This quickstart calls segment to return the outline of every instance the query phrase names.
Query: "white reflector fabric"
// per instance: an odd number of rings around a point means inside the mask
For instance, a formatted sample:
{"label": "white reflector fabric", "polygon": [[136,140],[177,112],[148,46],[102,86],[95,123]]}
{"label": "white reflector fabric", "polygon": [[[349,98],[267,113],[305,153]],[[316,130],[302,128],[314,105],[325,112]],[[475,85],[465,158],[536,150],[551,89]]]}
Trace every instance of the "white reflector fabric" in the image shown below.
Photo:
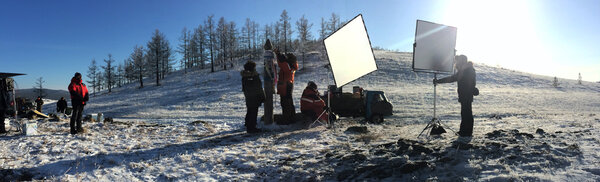
{"label": "white reflector fabric", "polygon": [[338,88],[356,79],[376,70],[377,70],[375,59],[371,45],[363,19],[362,15],[358,15],[344,26],[328,37],[324,41],[327,53],[333,74],[335,83]]}
{"label": "white reflector fabric", "polygon": [[449,73],[453,72],[457,28],[425,21],[417,20],[415,39],[415,44],[413,52],[413,71],[439,73]]}

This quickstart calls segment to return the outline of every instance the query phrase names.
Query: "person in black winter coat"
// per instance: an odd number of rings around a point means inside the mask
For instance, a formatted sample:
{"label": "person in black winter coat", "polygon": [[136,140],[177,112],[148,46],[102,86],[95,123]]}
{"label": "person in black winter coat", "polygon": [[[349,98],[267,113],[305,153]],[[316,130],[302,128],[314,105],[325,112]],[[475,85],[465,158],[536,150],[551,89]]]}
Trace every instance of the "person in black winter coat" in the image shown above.
{"label": "person in black winter coat", "polygon": [[57,102],[57,111],[58,113],[62,113],[64,114],[67,107],[67,102],[65,98],[64,97],[60,97],[62,98]]}
{"label": "person in black winter coat", "polygon": [[0,79],[0,133],[4,133],[8,132],[5,129],[5,122],[4,124],[5,118],[5,114],[7,110],[8,110],[10,106],[10,102],[9,93],[7,89],[5,88],[7,88],[5,79]]}
{"label": "person in black winter coat", "polygon": [[44,103],[41,97],[38,96],[36,100],[35,99],[36,105],[36,110],[40,112],[42,112],[42,107]]}
{"label": "person in black winter coat", "polygon": [[472,113],[472,108],[473,96],[479,94],[476,85],[476,73],[473,67],[472,62],[468,62],[466,55],[459,55],[455,57],[457,71],[454,75],[444,78],[438,80],[434,79],[433,82],[435,84],[442,83],[446,83],[457,82],[457,88],[459,99],[458,100],[461,104],[461,121],[459,133],[460,136],[472,136],[473,128],[474,121]]}
{"label": "person in black winter coat", "polygon": [[245,119],[245,125],[248,133],[254,133],[262,131],[256,127],[258,109],[265,99],[265,95],[259,75],[255,68],[257,64],[252,61],[248,61],[244,66],[244,70],[241,71],[242,81],[242,90],[244,94],[246,102],[247,111]]}

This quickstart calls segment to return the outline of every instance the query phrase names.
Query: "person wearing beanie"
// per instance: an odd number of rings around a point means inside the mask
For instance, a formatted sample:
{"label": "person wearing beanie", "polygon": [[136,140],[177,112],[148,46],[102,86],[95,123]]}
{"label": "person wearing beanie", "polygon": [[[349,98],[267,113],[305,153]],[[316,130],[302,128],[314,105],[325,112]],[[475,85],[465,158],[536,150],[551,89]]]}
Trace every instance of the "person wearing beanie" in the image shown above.
{"label": "person wearing beanie", "polygon": [[244,69],[245,70],[241,71],[242,81],[242,90],[244,94],[246,103],[247,112],[245,118],[245,123],[246,129],[248,133],[255,133],[262,131],[256,127],[257,121],[257,117],[258,109],[265,99],[265,94],[263,90],[261,81],[259,75],[255,69],[256,65],[253,61],[249,61],[244,65]]}
{"label": "person wearing beanie", "polygon": [[310,124],[317,119],[318,119],[324,122],[328,122],[328,114],[323,112],[326,105],[324,101],[321,97],[317,88],[317,85],[312,81],[310,81],[307,86],[303,91],[300,103],[300,107],[301,113],[310,118],[311,122],[306,124]]}
{"label": "person wearing beanie", "polygon": [[263,56],[264,62],[264,70],[263,74],[264,84],[265,99],[264,106],[264,124],[267,125],[272,124],[274,119],[273,112],[273,95],[275,91],[275,84],[273,84],[277,82],[277,74],[274,74],[277,72],[276,65],[275,55],[272,49],[272,45],[269,39],[267,39],[264,46],[264,52]]}
{"label": "person wearing beanie", "polygon": [[279,69],[279,79],[277,83],[277,92],[280,96],[282,111],[282,121],[279,122],[282,124],[290,124],[295,122],[295,109],[292,95],[293,89],[294,79],[295,73],[298,69],[298,65],[295,56],[291,53],[283,54],[276,51],[277,61]]}
{"label": "person wearing beanie", "polygon": [[70,133],[75,134],[84,132],[82,125],[82,115],[83,109],[89,99],[88,91],[86,85],[82,82],[82,78],[81,74],[77,72],[71,80],[71,82],[68,87],[69,92],[71,97],[71,101],[73,109],[71,118],[70,123]]}
{"label": "person wearing beanie", "polygon": [[460,128],[458,134],[461,136],[465,136],[467,137],[472,136],[474,121],[472,113],[472,104],[474,95],[479,95],[479,91],[476,87],[476,73],[473,67],[472,62],[468,62],[466,55],[459,55],[455,57],[455,66],[457,71],[454,75],[444,78],[438,80],[434,78],[433,82],[434,84],[445,83],[457,82],[458,100],[461,104],[461,119]]}

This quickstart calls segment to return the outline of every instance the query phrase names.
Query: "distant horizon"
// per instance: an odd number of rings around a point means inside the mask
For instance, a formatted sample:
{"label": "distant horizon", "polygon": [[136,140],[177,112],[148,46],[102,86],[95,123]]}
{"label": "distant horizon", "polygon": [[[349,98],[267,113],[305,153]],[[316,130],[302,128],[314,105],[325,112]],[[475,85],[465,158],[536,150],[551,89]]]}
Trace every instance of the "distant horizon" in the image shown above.
{"label": "distant horizon", "polygon": [[[346,21],[362,13],[373,47],[411,53],[416,19],[458,27],[457,54],[466,54],[472,62],[540,75],[575,80],[580,72],[584,81],[600,82],[600,52],[594,50],[600,40],[600,25],[592,23],[600,14],[600,2],[589,0],[570,2],[557,0],[543,1],[534,0],[524,1],[488,1],[484,2],[467,0],[449,2],[440,0],[420,1],[401,1],[387,0],[374,2],[333,0],[305,2],[268,0],[256,1],[243,1],[235,0],[214,2],[180,1],[173,2],[153,1],[133,1],[85,2],[66,0],[49,2],[42,1],[34,2],[12,1],[0,3],[0,21],[6,22],[6,28],[0,30],[0,48],[5,53],[0,56],[0,63],[10,63],[0,68],[0,72],[16,72],[28,75],[15,77],[19,88],[33,88],[36,78],[43,77],[47,88],[65,90],[74,72],[80,72],[85,76],[92,58],[102,65],[108,54],[112,54],[117,63],[121,62],[132,52],[135,45],[145,45],[149,41],[154,30],[158,29],[165,34],[172,48],[176,50],[183,27],[191,29],[203,23],[208,15],[214,15],[216,20],[221,17],[234,22],[240,30],[247,17],[258,23],[259,27],[276,22],[284,9],[288,12],[295,30],[295,20],[304,15],[313,25],[311,31],[314,38],[318,38],[321,18],[328,19],[332,12],[338,14],[341,20]],[[507,7],[513,10],[509,15],[503,12]],[[174,58],[179,60],[182,56],[175,52]]]}

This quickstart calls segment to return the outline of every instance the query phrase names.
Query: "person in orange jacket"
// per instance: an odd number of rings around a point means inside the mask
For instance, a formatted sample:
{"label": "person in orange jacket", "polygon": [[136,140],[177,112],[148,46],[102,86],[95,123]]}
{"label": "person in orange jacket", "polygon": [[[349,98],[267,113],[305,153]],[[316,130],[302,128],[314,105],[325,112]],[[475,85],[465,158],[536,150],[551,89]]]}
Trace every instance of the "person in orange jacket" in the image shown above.
{"label": "person in orange jacket", "polygon": [[71,82],[68,87],[70,93],[73,110],[72,115],[70,122],[70,134],[76,134],[79,132],[83,132],[82,121],[82,115],[83,109],[89,99],[88,91],[86,85],[82,81],[81,74],[77,72],[71,80]]}
{"label": "person in orange jacket", "polygon": [[294,80],[294,75],[298,68],[297,60],[295,55],[291,53],[282,54],[275,50],[277,58],[279,70],[277,88],[277,92],[280,96],[281,100],[282,112],[283,117],[280,123],[283,124],[290,124],[294,122],[295,109],[293,100],[292,96]]}
{"label": "person in orange jacket", "polygon": [[312,81],[310,81],[307,86],[304,90],[301,99],[300,103],[300,107],[302,114],[311,118],[311,121],[315,121],[317,118],[323,121],[328,122],[328,114],[323,112],[325,109],[326,105],[324,101],[319,94],[316,84]]}

